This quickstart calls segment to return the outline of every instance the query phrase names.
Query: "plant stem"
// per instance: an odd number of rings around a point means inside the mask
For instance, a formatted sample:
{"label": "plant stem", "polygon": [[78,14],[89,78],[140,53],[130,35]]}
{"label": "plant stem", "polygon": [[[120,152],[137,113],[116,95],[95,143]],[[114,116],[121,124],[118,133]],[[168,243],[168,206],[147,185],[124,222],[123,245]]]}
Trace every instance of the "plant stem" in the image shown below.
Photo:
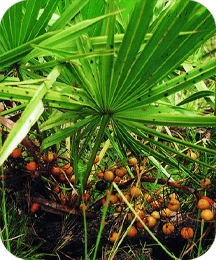
{"label": "plant stem", "polygon": [[95,158],[101,143],[101,141],[103,137],[105,130],[105,129],[109,122],[110,118],[110,116],[108,115],[104,115],[102,118],[100,128],[98,132],[94,146],[89,160],[88,162],[86,171],[83,177],[82,183],[81,186],[81,192],[84,191],[85,187],[86,187],[87,181],[91,172],[92,166],[94,162]]}

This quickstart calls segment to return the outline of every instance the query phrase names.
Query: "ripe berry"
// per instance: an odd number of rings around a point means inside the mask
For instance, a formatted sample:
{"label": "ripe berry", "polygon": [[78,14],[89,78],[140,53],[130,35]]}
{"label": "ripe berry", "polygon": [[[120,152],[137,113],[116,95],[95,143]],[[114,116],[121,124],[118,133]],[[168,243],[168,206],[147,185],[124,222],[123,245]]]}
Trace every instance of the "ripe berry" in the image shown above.
{"label": "ripe berry", "polygon": [[161,206],[160,202],[156,200],[155,200],[150,203],[150,204],[153,209],[158,210]]}
{"label": "ripe berry", "polygon": [[73,170],[73,168],[74,167],[70,166],[70,164],[67,164],[63,166],[63,169],[67,176],[70,176]]}
{"label": "ripe berry", "polygon": [[[142,210],[135,209],[136,212],[141,219],[144,219],[145,215],[144,211]],[[132,212],[131,214],[134,219],[135,215],[134,212],[133,214]],[[135,221],[139,221],[138,217],[137,219],[136,217]]]}
{"label": "ripe berry", "polygon": [[12,157],[15,158],[19,158],[20,157],[22,152],[21,149],[17,148],[15,148],[11,154]]}
{"label": "ripe berry", "polygon": [[201,210],[208,209],[210,205],[208,201],[204,199],[200,199],[198,202],[197,206],[199,207],[197,208],[203,209]]}
{"label": "ripe berry", "polygon": [[[131,201],[131,198],[129,194],[125,193],[124,194],[125,199],[129,202]],[[125,203],[125,202],[119,193],[117,196],[119,199],[121,203]]]}
{"label": "ripe berry", "polygon": [[202,188],[206,189],[210,188],[211,184],[211,180],[207,178],[203,179],[202,179],[200,184]]}
{"label": "ripe berry", "polygon": [[58,186],[54,186],[56,187],[53,187],[53,191],[54,191],[58,193],[60,192],[60,188]]}
{"label": "ripe berry", "polygon": [[174,227],[171,223],[165,223],[162,228],[163,232],[164,233],[168,235],[169,235],[173,232],[175,228]]}
{"label": "ripe berry", "polygon": [[119,167],[121,168],[117,168],[115,171],[116,175],[120,177],[122,177],[126,175],[127,173],[127,169],[124,167]]}
{"label": "ripe berry", "polygon": [[61,171],[60,167],[56,166],[54,166],[53,168],[52,166],[51,172],[52,174],[57,176],[58,175],[62,172]]}
{"label": "ripe berry", "polygon": [[177,193],[173,193],[169,195],[169,198],[172,199],[173,198],[178,200],[179,199],[179,195]]}
{"label": "ripe berry", "polygon": [[117,205],[115,209],[116,211],[117,212],[121,212],[122,210],[122,208],[119,204],[118,207]]}
{"label": "ripe berry", "polygon": [[138,162],[136,158],[134,157],[129,159],[129,164],[136,166]]}
{"label": "ripe berry", "polygon": [[115,184],[116,183],[119,183],[121,180],[122,179],[118,176],[117,175],[114,179]]}
{"label": "ripe berry", "polygon": [[113,204],[117,203],[118,199],[119,198],[115,195],[111,194],[109,200],[111,204]]}
{"label": "ripe berry", "polygon": [[169,208],[166,208],[162,210],[161,213],[163,217],[170,217],[172,212]]}
{"label": "ripe berry", "polygon": [[114,180],[114,176],[115,177],[113,172],[109,170],[105,172],[104,175],[104,180],[109,181],[107,182],[112,182]]}
{"label": "ripe berry", "polygon": [[131,196],[136,198],[139,197],[141,193],[140,188],[133,186],[130,190],[130,194]]}
{"label": "ripe berry", "polygon": [[75,184],[75,175],[73,174],[70,179],[70,182],[73,184]]}
{"label": "ripe berry", "polygon": [[36,170],[37,169],[37,165],[36,162],[32,161],[30,162],[26,165],[26,169],[29,171],[31,171],[31,172]]}
{"label": "ripe berry", "polygon": [[48,160],[46,154],[44,153],[42,157],[45,162],[50,161],[48,162],[52,162],[55,158],[53,154],[54,153],[48,152]]}
{"label": "ripe berry", "polygon": [[[139,221],[137,221],[136,224],[138,228],[144,228],[144,225]],[[145,221],[144,222],[145,224]]]}
{"label": "ripe berry", "polygon": [[214,214],[210,209],[206,209],[202,211],[201,214],[201,218],[205,220],[206,221],[210,221],[214,218]]}
{"label": "ripe berry", "polygon": [[173,211],[177,211],[178,210],[180,206],[180,202],[177,200],[173,198],[172,198],[169,203],[168,206],[169,209]]}
{"label": "ripe berry", "polygon": [[88,202],[91,198],[90,194],[88,193],[84,193],[82,197],[83,197],[84,202]]}
{"label": "ripe berry", "polygon": [[189,150],[187,154],[187,156],[191,157],[192,159],[196,160],[198,157],[195,153]]}
{"label": "ripe berry", "polygon": [[80,204],[80,210],[84,211],[82,210],[85,209],[83,210],[88,211],[89,207],[89,206],[84,204]]}
{"label": "ripe berry", "polygon": [[114,232],[113,232],[110,238],[110,240],[113,244],[114,242],[119,240],[119,236],[118,233]]}
{"label": "ripe berry", "polygon": [[144,200],[146,200],[146,203],[150,203],[152,200],[152,196],[150,194],[146,193],[144,193]]}
{"label": "ripe berry", "polygon": [[181,229],[181,236],[185,239],[191,239],[192,238],[194,233],[193,234],[193,229],[190,227],[185,227]]}
{"label": "ripe berry", "polygon": [[97,178],[103,179],[104,175],[103,171],[101,170],[99,170],[97,176],[99,177]]}
{"label": "ripe berry", "polygon": [[145,220],[145,222],[148,227],[152,227],[156,225],[157,224],[157,220],[152,216],[147,216]]}
{"label": "ripe berry", "polygon": [[39,210],[40,206],[38,203],[33,203],[31,206],[30,212],[31,211],[33,213],[34,213]]}
{"label": "ripe berry", "polygon": [[58,175],[58,179],[61,181],[66,181],[66,178],[63,173],[61,173]]}
{"label": "ripe berry", "polygon": [[127,235],[127,236],[132,237],[136,236],[137,234],[137,230],[135,226],[130,226],[132,227],[128,230]]}
{"label": "ripe berry", "polygon": [[160,219],[160,213],[158,211],[154,211],[150,214],[156,219]]}

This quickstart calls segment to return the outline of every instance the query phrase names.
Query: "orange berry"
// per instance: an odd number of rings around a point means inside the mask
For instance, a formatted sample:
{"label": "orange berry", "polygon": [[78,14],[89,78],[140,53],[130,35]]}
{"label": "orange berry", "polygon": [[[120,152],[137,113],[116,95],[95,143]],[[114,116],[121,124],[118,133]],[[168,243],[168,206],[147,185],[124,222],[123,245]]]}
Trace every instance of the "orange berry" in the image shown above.
{"label": "orange berry", "polygon": [[122,208],[119,204],[118,207],[117,205],[115,209],[116,211],[117,212],[121,212],[122,210]]}
{"label": "orange berry", "polygon": [[30,212],[31,211],[33,213],[34,213],[39,210],[40,206],[38,203],[33,203],[31,206]]}
{"label": "orange berry", "polygon": [[80,204],[80,210],[83,210],[83,207],[86,212],[89,208],[89,206],[84,204]]}
{"label": "orange berry", "polygon": [[104,208],[106,205],[106,200],[107,199],[103,198],[100,200],[100,202]]}
{"label": "orange berry", "polygon": [[66,178],[63,173],[61,173],[58,175],[58,179],[61,181],[66,181]]}
{"label": "orange berry", "polygon": [[[144,225],[139,221],[137,221],[136,224],[138,228],[144,228]],[[145,221],[144,222],[145,224]]]}
{"label": "orange berry", "polygon": [[[136,212],[141,219],[144,219],[145,215],[144,211],[143,210],[135,209]],[[134,219],[135,215],[134,212],[133,214],[132,212],[131,214]],[[135,221],[139,221],[138,217],[137,219],[136,217]]]}
{"label": "orange berry", "polygon": [[138,162],[136,158],[134,157],[129,159],[129,164],[136,166]]}
{"label": "orange berry", "polygon": [[195,153],[189,150],[187,154],[187,156],[188,156],[196,160],[198,157]]}
{"label": "orange berry", "polygon": [[22,152],[21,149],[17,148],[15,148],[11,154],[12,157],[15,158],[19,158],[20,157]]}
{"label": "orange berry", "polygon": [[200,184],[202,188],[206,189],[210,188],[211,184],[211,180],[207,178],[203,179],[202,179]]}
{"label": "orange berry", "polygon": [[175,228],[174,227],[171,223],[165,223],[162,228],[163,232],[168,235],[169,235],[173,232]]}
{"label": "orange berry", "polygon": [[54,166],[53,168],[52,166],[51,172],[53,175],[57,175],[61,173],[61,171],[60,167],[56,166]]}
{"label": "orange berry", "polygon": [[[129,202],[131,201],[131,198],[129,194],[125,193],[124,195],[125,199]],[[122,203],[126,203],[125,202],[119,193],[117,196]]]}
{"label": "orange berry", "polygon": [[113,244],[114,242],[119,240],[119,236],[118,233],[114,232],[113,232],[110,238],[110,240]]}
{"label": "orange berry", "polygon": [[132,237],[136,236],[137,234],[137,230],[135,226],[131,226],[127,233],[127,236]]}
{"label": "orange berry", "polygon": [[118,199],[119,198],[115,195],[111,194],[109,200],[111,204],[113,204],[117,203]]}
{"label": "orange berry", "polygon": [[126,175],[127,173],[127,169],[124,167],[119,167],[121,168],[117,168],[115,171],[116,175],[120,177],[122,177]]}
{"label": "orange berry", "polygon": [[178,200],[179,199],[179,195],[177,193],[173,193],[169,195],[169,198],[172,199],[173,198]]}
{"label": "orange berry", "polygon": [[159,194],[157,199],[160,203],[164,203],[166,199],[166,196],[163,194]]}
{"label": "orange berry", "polygon": [[37,165],[36,162],[32,161],[30,162],[26,165],[26,169],[29,171],[35,171],[37,169]]}
{"label": "orange berry", "polygon": [[195,160],[199,157],[193,152],[192,151],[190,157]]}
{"label": "orange berry", "polygon": [[130,192],[131,196],[136,198],[139,197],[141,193],[140,188],[133,186],[130,190]]}
{"label": "orange berry", "polygon": [[73,184],[75,184],[75,175],[73,174],[70,179],[70,182]]}
{"label": "orange berry", "polygon": [[190,227],[185,227],[181,229],[181,236],[185,239],[191,239],[192,238],[194,233],[192,228]]}
{"label": "orange berry", "polygon": [[56,187],[53,187],[53,191],[54,191],[58,193],[60,192],[60,188],[58,186],[54,186]]}
{"label": "orange berry", "polygon": [[70,166],[70,164],[67,164],[63,166],[63,169],[67,176],[70,176],[73,170],[73,168],[74,167]]}
{"label": "orange berry", "polygon": [[90,194],[88,193],[84,193],[82,197],[83,197],[84,202],[88,202],[91,198]]}
{"label": "orange berry", "polygon": [[117,175],[114,179],[115,184],[116,183],[119,183],[121,180],[122,179],[118,176]]}
{"label": "orange berry", "polygon": [[150,214],[156,219],[160,219],[160,213],[158,211],[154,211]]}
{"label": "orange berry", "polygon": [[163,217],[170,217],[172,212],[169,208],[166,208],[162,210],[161,213]]}
{"label": "orange berry", "polygon": [[144,196],[143,196],[146,201],[146,203],[150,203],[152,200],[152,196],[150,194],[146,193],[144,193]]}
{"label": "orange berry", "polygon": [[114,176],[115,177],[113,172],[109,170],[107,171],[105,171],[104,176],[104,180],[109,181],[107,182],[112,182],[114,180]]}
{"label": "orange berry", "polygon": [[156,210],[160,208],[161,206],[160,202],[156,200],[152,201],[150,205],[151,205],[152,208]]}
{"label": "orange berry", "polygon": [[206,209],[202,211],[201,214],[201,218],[205,220],[206,221],[210,221],[214,218],[214,214],[210,209]]}
{"label": "orange berry", "polygon": [[156,225],[157,224],[157,220],[152,216],[147,216],[145,220],[145,222],[148,227],[152,227]]}
{"label": "orange berry", "polygon": [[48,152],[48,161],[47,158],[47,157],[45,153],[42,155],[44,156],[42,156],[44,161],[47,162],[47,161],[51,162],[55,159],[54,154],[50,152]]}
{"label": "orange berry", "polygon": [[97,176],[99,177],[97,178],[103,179],[104,175],[104,173],[100,170],[99,169]]}
{"label": "orange berry", "polygon": [[197,206],[199,207],[197,208],[203,209],[201,210],[208,209],[210,205],[208,201],[204,199],[200,199],[198,202]]}
{"label": "orange berry", "polygon": [[178,210],[180,206],[180,202],[177,200],[173,198],[172,198],[169,203],[168,206],[169,209],[173,211],[177,211]]}

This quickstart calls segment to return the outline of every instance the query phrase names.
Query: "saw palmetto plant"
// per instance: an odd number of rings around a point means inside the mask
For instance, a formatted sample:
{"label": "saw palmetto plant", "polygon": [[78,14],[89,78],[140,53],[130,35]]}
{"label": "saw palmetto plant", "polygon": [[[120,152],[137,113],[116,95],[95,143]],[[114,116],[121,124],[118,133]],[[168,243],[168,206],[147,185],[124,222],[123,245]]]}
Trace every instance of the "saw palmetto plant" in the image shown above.
{"label": "saw palmetto plant", "polygon": [[[158,161],[179,169],[190,177],[190,173],[177,158],[182,157],[194,161],[178,149],[177,144],[216,156],[215,150],[207,148],[205,144],[198,145],[160,132],[161,126],[186,127],[215,127],[216,121],[214,114],[206,114],[202,106],[197,106],[196,112],[186,105],[201,98],[215,110],[214,86],[216,69],[216,61],[214,55],[203,47],[206,42],[215,40],[215,22],[210,12],[200,4],[190,0],[150,1],[144,0],[118,1],[114,0],[100,1],[96,5],[90,0],[61,1],[57,0],[25,0],[8,9],[1,22],[0,31],[0,100],[16,101],[16,106],[1,113],[1,122],[4,116],[21,111],[21,115],[8,136],[0,152],[0,165],[4,162],[13,150],[28,133],[32,126],[36,124],[40,131],[45,133],[41,146],[42,151],[71,137],[71,158],[78,184],[85,188],[95,158],[105,134],[113,138],[123,156],[127,148],[135,155],[149,154]],[[94,135],[95,139],[86,168],[80,175],[78,164],[86,150],[89,142]],[[197,159],[196,163],[212,169],[215,165],[210,165]],[[183,91],[190,93],[184,100],[178,98]],[[146,145],[138,140],[146,141],[153,145]],[[211,88],[206,87],[207,80]]]}

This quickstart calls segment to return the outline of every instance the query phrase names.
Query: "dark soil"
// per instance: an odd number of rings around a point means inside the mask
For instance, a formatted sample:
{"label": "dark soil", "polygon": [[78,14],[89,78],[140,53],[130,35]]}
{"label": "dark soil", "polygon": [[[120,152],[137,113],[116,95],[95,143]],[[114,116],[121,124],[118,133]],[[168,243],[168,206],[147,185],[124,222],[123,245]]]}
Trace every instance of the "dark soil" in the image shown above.
{"label": "dark soil", "polygon": [[[71,216],[67,218],[48,213],[41,212],[36,215],[32,216],[32,220],[34,231],[32,229],[35,245],[39,242],[44,241],[42,246],[39,251],[49,253],[56,252],[60,255],[62,260],[71,257],[74,259],[84,259],[84,237],[83,218]],[[160,260],[165,259],[171,259],[159,245],[155,245],[156,243],[144,229],[139,229],[137,237],[131,238],[126,237],[122,244],[118,253],[114,259],[130,259],[127,253],[124,257],[125,251],[129,252],[129,246],[133,248],[133,251],[137,253],[137,257],[141,255],[148,259]],[[181,254],[182,250],[187,243],[179,234],[183,225],[177,226],[174,233],[168,236],[161,232],[163,223],[161,221],[152,231],[163,245],[178,257]],[[112,248],[112,243],[108,239],[111,231],[113,232],[121,223],[122,218],[111,215],[106,218],[107,225],[105,225],[98,252],[97,259],[102,259],[102,250]],[[88,239],[88,250],[92,248],[95,244],[100,226],[101,218],[91,219],[87,219]],[[147,244],[146,248],[143,253],[141,249],[143,244]],[[208,237],[214,236],[213,229]],[[49,257],[45,259],[57,259],[57,255],[56,257]],[[186,255],[183,259],[185,260],[189,259]],[[125,230],[129,223],[125,223]],[[206,243],[206,247],[210,244]],[[153,246],[147,246],[155,244]]]}

